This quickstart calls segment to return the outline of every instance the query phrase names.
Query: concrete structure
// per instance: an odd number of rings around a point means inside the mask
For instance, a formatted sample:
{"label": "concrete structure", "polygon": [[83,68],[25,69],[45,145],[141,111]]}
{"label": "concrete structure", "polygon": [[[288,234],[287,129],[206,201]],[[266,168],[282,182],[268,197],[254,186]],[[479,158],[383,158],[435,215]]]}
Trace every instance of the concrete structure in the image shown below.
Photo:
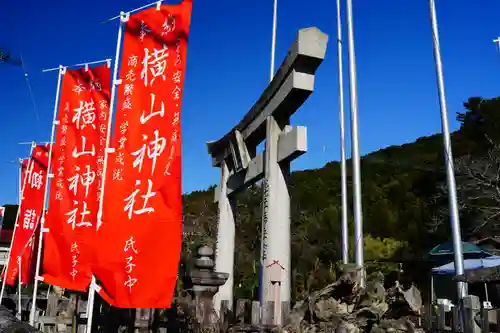
{"label": "concrete structure", "polygon": [[[233,278],[235,223],[234,219],[235,195],[263,178],[264,189],[262,223],[261,255],[260,260],[262,272],[261,289],[261,302],[273,301],[279,296],[279,301],[290,302],[290,199],[287,183],[291,161],[307,151],[307,135],[306,128],[301,126],[294,127],[290,126],[290,118],[313,92],[315,73],[325,56],[328,36],[316,28],[300,29],[296,39],[274,77],[255,104],[237,125],[219,140],[206,143],[214,167],[219,167],[221,171],[220,183],[216,191],[216,199],[219,209],[219,217],[216,254],[216,271],[230,273],[229,279],[221,288],[215,300],[215,308],[220,309],[220,300],[228,300],[231,308],[233,299]],[[265,151],[257,155],[256,147],[265,140]],[[274,263],[282,267],[281,277],[277,280]],[[275,291],[279,284],[279,295]]]}
{"label": "concrete structure", "polygon": [[9,248],[7,247],[0,247],[0,266],[5,266],[7,263],[9,251]]}

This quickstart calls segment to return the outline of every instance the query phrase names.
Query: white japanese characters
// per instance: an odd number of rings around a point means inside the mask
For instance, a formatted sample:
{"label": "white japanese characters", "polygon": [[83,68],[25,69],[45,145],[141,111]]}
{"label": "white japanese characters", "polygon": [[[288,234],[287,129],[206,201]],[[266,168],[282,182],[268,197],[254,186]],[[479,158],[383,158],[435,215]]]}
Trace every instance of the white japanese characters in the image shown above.
{"label": "white japanese characters", "polygon": [[152,31],[148,27],[143,20],[141,20],[140,25],[140,29],[139,38],[141,41],[142,42],[144,41],[144,37]]}
{"label": "white japanese characters", "polygon": [[[155,211],[153,207],[148,207],[148,202],[150,198],[156,196],[156,192],[152,191],[153,184],[152,180],[148,179],[148,187],[147,192],[148,193],[138,196],[143,199],[143,206],[139,209],[135,209],[135,205],[137,198],[136,198],[140,191],[137,187],[133,193],[123,200],[126,202],[124,209],[130,221],[134,214],[139,215],[147,213],[151,213]],[[141,181],[137,179],[136,183],[136,187],[141,186]]]}
{"label": "white japanese characters", "polygon": [[163,48],[158,50],[154,48],[152,54],[148,54],[150,53],[149,49],[145,48],[144,50],[143,69],[141,72],[141,79],[143,79],[145,87],[152,86],[156,79],[160,76],[164,81],[166,80],[167,60],[169,56],[168,47],[164,44]]}
{"label": "white japanese characters", "polygon": [[91,227],[93,226],[91,222],[87,221],[88,217],[87,217],[91,212],[87,208],[87,203],[83,200],[81,204],[75,200],[73,202],[74,209],[65,214],[68,218],[67,219],[67,223],[71,225],[73,231],[77,227]]}
{"label": "white japanese characters", "polygon": [[40,190],[41,189],[44,182],[44,175],[43,170],[39,170],[38,172],[31,172],[31,175],[29,183],[31,187],[31,188],[35,188],[38,190]]}
{"label": "white japanese characters", "polygon": [[23,229],[29,230],[33,230],[35,226],[37,221],[36,220],[37,216],[36,211],[35,209],[27,209],[24,214],[23,221]]}
{"label": "white japanese characters", "polygon": [[74,281],[79,272],[78,269],[78,261],[80,253],[79,247],[76,241],[71,244],[70,250],[71,256],[71,268],[70,276],[71,276]]}
{"label": "white japanese characters", "polygon": [[80,152],[79,153],[77,147],[74,148],[72,153],[72,157],[74,158],[78,158],[82,156],[87,155],[95,156],[96,153],[94,144],[91,145],[91,149],[87,151],[86,150],[86,145],[87,139],[85,136],[81,136],[82,148]]}
{"label": "white japanese characters", "polygon": [[[70,105],[69,101],[64,103],[64,108],[62,112],[61,133],[59,144],[60,148],[59,152],[59,156],[57,159],[57,164],[59,164],[55,166],[56,172],[55,178],[56,184],[55,201],[62,201],[66,198],[64,196],[65,180],[66,182],[65,175],[66,149],[68,131],[69,129],[69,121]],[[75,91],[75,89],[72,90]]]}
{"label": "white japanese characters", "polygon": [[155,130],[153,134],[155,136],[149,141],[147,135],[143,134],[143,141],[147,141],[136,151],[131,153],[132,156],[136,157],[133,163],[133,167],[138,169],[140,173],[142,169],[145,156],[146,156],[152,161],[151,174],[152,176],[155,170],[158,157],[162,154],[165,149],[167,142],[165,138],[159,136],[159,130]]}
{"label": "white japanese characters", "polygon": [[[73,231],[93,228],[98,204],[99,193],[104,161],[104,148],[106,144],[108,114],[109,110],[109,100],[104,98],[106,88],[98,75],[99,71],[91,71],[83,76],[76,70],[71,73],[67,72],[72,81],[72,92],[62,103],[63,107],[60,116],[60,125],[57,139],[59,146],[54,166],[55,202],[59,202],[64,209],[61,213],[61,222],[67,230]],[[83,249],[75,234],[68,233],[64,236],[70,240],[66,255],[69,261],[68,279],[77,280],[81,270],[80,254]],[[87,67],[86,72],[90,71]]]}
{"label": "white japanese characters", "polygon": [[176,18],[169,13],[167,17],[165,19],[164,23],[162,24],[162,28],[163,30],[161,34],[163,36],[167,36],[175,30],[176,24]]}
{"label": "white japanese characters", "polygon": [[[121,70],[121,78],[114,145],[115,150],[112,179],[126,193],[121,194],[121,208],[127,224],[142,216],[154,214],[162,198],[164,186],[162,179],[168,176],[179,152],[180,134],[180,104],[184,75],[182,65],[182,41],[175,36],[180,26],[176,16],[161,10],[163,18],[150,26],[147,20],[139,21],[139,37],[141,54],[136,48],[124,55]],[[130,232],[124,246],[124,285],[131,294],[138,281],[141,261],[137,259],[138,252],[137,243],[142,244],[139,235]],[[158,38],[165,41],[158,43]],[[156,29],[153,35],[152,26]]]}
{"label": "white japanese characters", "polygon": [[172,77],[172,81],[175,85],[171,95],[175,103],[175,110],[173,114],[172,121],[172,126],[173,130],[172,134],[170,138],[170,144],[171,146],[164,174],[166,176],[170,176],[170,169],[172,165],[176,152],[175,148],[177,144],[179,138],[178,131],[180,131],[180,106],[179,102],[182,91],[182,80],[183,76],[182,67],[181,43],[180,39],[177,39],[176,48],[176,61],[175,63],[176,69]]}
{"label": "white japanese characters", "polygon": [[96,118],[96,110],[93,98],[88,101],[79,101],[79,107],[74,109],[74,112],[72,120],[73,123],[76,124],[77,129],[83,129],[87,126],[92,126],[95,130],[96,126],[95,124]]}
{"label": "white japanese characters", "polygon": [[136,265],[134,262],[135,256],[139,253],[137,249],[135,244],[136,242],[133,236],[131,236],[125,241],[124,250],[123,250],[125,257],[124,259],[125,263],[125,272],[127,277],[123,285],[128,288],[130,293],[132,292],[132,288],[137,284],[138,280],[134,275],[133,272]]}

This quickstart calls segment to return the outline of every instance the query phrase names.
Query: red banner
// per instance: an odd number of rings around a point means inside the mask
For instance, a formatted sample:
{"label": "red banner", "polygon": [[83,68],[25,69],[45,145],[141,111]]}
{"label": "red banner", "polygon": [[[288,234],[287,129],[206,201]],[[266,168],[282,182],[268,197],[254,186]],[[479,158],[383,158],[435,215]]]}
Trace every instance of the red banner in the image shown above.
{"label": "red banner", "polygon": [[109,155],[110,163],[106,178],[103,223],[97,233],[99,241],[98,265],[94,270],[96,278],[102,286],[101,295],[114,306],[132,308],[165,308],[170,307],[176,281],[182,240],[181,141],[180,121],[181,101],[186,61],[187,43],[191,13],[192,1],[185,1],[177,5],[162,5],[159,11],[155,6],[131,16],[126,23],[120,77],[122,81],[118,89],[116,115],[113,143],[115,153]]}
{"label": "red banner", "polygon": [[[43,210],[43,204],[46,185],[49,146],[45,145],[37,145],[34,148],[30,159],[26,169],[22,170],[23,184],[22,199],[20,204],[16,230],[12,246],[11,251],[6,283],[10,285],[14,285],[19,273],[19,260],[22,265],[21,274],[21,279],[23,283],[28,283],[32,281],[35,261],[33,259],[32,247],[29,246],[30,241],[34,235],[41,217]],[[24,161],[22,165],[27,165]]]}
{"label": "red banner", "polygon": [[[19,262],[21,257],[19,253],[17,255],[13,255],[9,257],[9,270],[11,277],[6,282],[11,285],[13,285],[15,280],[18,275],[19,271]],[[23,159],[20,166],[21,170],[21,181],[20,186],[21,190],[21,198],[22,196],[22,192],[24,188],[26,180],[27,182],[26,176],[26,172],[30,163],[31,158],[27,159]],[[11,255],[15,247],[19,247],[15,244],[15,240],[14,236],[15,232],[11,233],[11,244],[12,242]],[[20,211],[21,207],[22,201],[21,199],[18,208]],[[1,278],[5,278],[6,274],[5,275],[5,271]],[[11,267],[11,265],[17,265],[16,268]],[[16,224],[17,226],[17,219]]]}
{"label": "red banner", "polygon": [[106,65],[96,67],[67,70],[63,77],[59,111],[59,125],[57,130],[52,167],[54,177],[51,183],[50,207],[45,226],[50,230],[44,235],[43,282],[78,291],[85,291],[89,285],[92,277],[91,267],[96,221],[101,184],[109,111],[110,89],[110,68]]}

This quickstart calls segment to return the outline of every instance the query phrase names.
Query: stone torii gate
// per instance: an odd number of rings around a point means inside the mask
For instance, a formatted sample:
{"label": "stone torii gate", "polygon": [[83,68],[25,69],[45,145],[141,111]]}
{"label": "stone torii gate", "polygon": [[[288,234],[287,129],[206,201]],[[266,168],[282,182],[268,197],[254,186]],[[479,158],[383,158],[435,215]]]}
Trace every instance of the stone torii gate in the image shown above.
{"label": "stone torii gate", "polygon": [[[237,125],[219,140],[206,143],[208,151],[212,158],[212,166],[220,168],[220,179],[215,196],[219,211],[215,271],[229,273],[229,279],[220,289],[215,299],[215,307],[218,311],[222,300],[227,300],[232,309],[234,274],[235,228],[234,210],[235,206],[235,195],[262,179],[264,188],[260,263],[262,271],[260,304],[268,301],[289,304],[291,284],[290,203],[290,197],[287,185],[291,161],[303,154],[307,151],[307,132],[305,126],[290,127],[290,118],[313,92],[315,73],[325,56],[329,36],[314,27],[300,30],[286,57],[274,77],[255,104]],[[265,140],[265,151],[257,155],[256,147]],[[281,307],[277,306],[275,310],[280,311]]]}

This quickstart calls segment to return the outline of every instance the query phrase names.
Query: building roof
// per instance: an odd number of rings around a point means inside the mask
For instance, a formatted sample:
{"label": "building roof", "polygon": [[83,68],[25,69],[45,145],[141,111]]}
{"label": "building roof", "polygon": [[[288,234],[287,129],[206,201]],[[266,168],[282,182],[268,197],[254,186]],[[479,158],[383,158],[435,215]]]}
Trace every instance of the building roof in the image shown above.
{"label": "building roof", "polygon": [[12,229],[2,229],[4,228],[0,229],[0,246],[3,245],[8,245],[10,244],[12,239],[13,231]]}

